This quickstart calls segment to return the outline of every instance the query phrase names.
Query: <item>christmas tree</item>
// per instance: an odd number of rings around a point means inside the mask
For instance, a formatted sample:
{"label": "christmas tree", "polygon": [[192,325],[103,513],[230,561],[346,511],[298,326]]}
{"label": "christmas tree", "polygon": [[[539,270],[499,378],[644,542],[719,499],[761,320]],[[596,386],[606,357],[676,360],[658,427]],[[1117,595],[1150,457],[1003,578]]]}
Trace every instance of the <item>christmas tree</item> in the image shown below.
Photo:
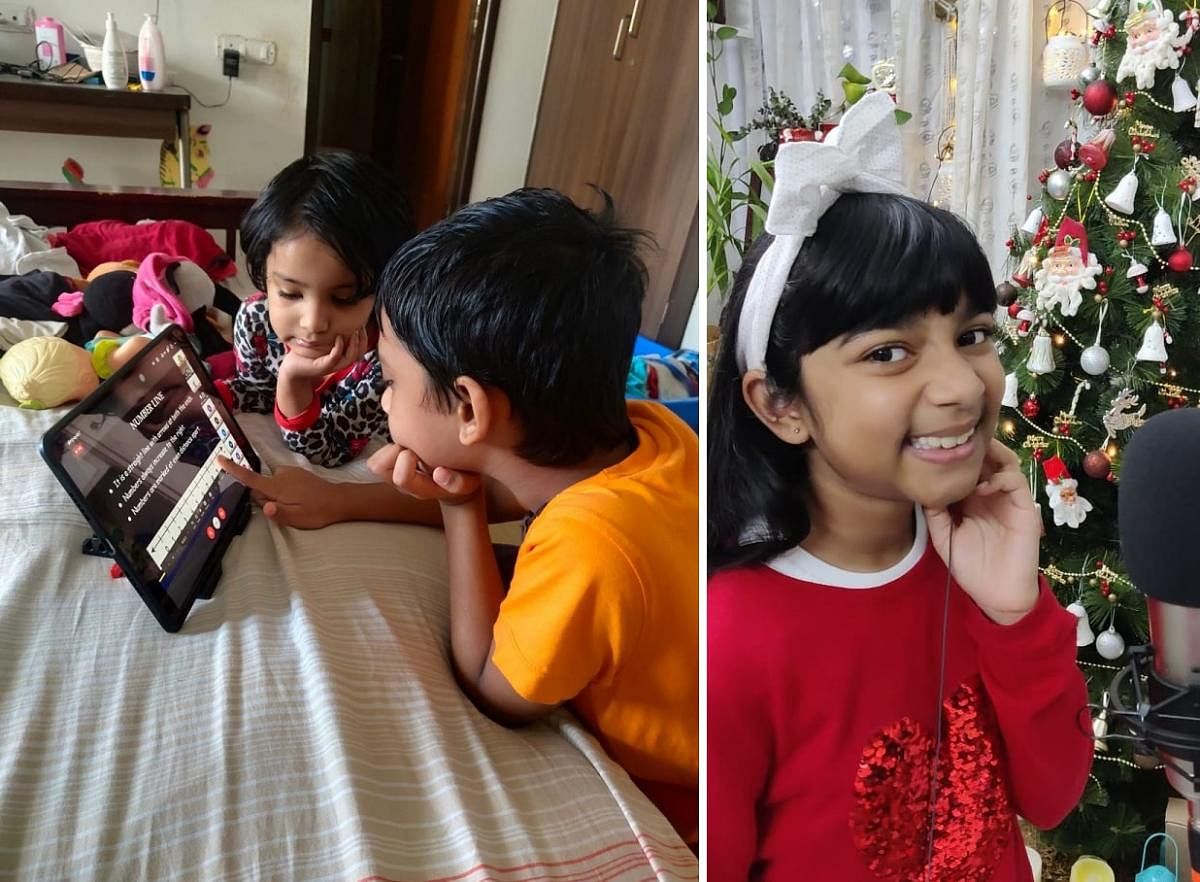
{"label": "christmas tree", "polygon": [[[1067,124],[1069,133],[1040,177],[1045,189],[1009,242],[1012,275],[997,288],[1001,303],[999,340],[1008,375],[1000,435],[1020,455],[1045,521],[1042,569],[1062,604],[1079,616],[1078,656],[1094,704],[1102,709],[1115,674],[1128,662],[1127,647],[1148,642],[1146,603],[1122,568],[1117,530],[1117,491],[1123,449],[1145,420],[1163,409],[1200,405],[1200,272],[1193,242],[1200,227],[1200,111],[1193,91],[1200,76],[1200,60],[1193,56],[1193,40],[1200,32],[1200,13],[1186,3],[1169,0],[1104,0],[1091,10],[1093,63],[1082,72]],[[1091,853],[1135,865],[1147,833],[1161,829],[1169,788],[1155,758],[1135,754],[1128,741],[1098,742],[1093,772],[1080,805],[1047,839],[1066,854]],[[1094,725],[1098,735],[1114,724],[1101,717]]]}

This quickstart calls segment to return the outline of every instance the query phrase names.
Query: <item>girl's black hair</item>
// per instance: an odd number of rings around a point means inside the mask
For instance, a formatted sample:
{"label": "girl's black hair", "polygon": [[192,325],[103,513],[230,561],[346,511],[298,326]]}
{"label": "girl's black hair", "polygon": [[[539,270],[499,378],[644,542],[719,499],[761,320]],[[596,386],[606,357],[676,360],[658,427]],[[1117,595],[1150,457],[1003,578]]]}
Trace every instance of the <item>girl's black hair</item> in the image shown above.
{"label": "girl's black hair", "polygon": [[[878,194],[845,194],[821,217],[816,233],[805,242],[794,262],[773,320],[765,356],[765,372],[771,388],[789,399],[801,394],[800,358],[841,336],[897,325],[903,320],[935,309],[943,315],[955,312],[962,297],[978,312],[992,312],[997,304],[989,265],[972,232],[959,217],[910,197]],[[708,563],[710,572],[729,567],[758,565],[800,543],[811,527],[806,505],[808,478],[805,447],[784,442],[763,425],[746,404],[735,353],[742,304],[753,272],[773,237],[764,233],[747,252],[721,317],[721,343],[710,384],[708,428]]]}
{"label": "girl's black hair", "polygon": [[410,208],[400,186],[392,175],[368,158],[348,151],[325,151],[295,160],[274,176],[242,219],[241,234],[249,277],[258,290],[266,291],[266,261],[276,242],[308,231],[330,247],[356,278],[356,300],[374,294],[379,274],[394,251],[415,234]]}

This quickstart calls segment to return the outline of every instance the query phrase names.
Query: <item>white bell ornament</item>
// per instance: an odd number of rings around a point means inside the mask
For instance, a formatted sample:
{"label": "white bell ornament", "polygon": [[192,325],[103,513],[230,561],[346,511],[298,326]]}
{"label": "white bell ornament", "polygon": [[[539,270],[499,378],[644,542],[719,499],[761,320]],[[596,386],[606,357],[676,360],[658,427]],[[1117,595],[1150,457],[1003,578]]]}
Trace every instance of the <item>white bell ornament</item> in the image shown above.
{"label": "white bell ornament", "polygon": [[1157,247],[1175,244],[1177,240],[1169,214],[1160,206],[1154,217],[1152,231],[1151,243]]}
{"label": "white bell ornament", "polygon": [[1134,170],[1130,170],[1121,179],[1114,189],[1103,201],[1113,210],[1123,214],[1131,214],[1134,209],[1134,202],[1138,187],[1138,180]]}
{"label": "white bell ornament", "polygon": [[1145,331],[1141,347],[1135,356],[1136,360],[1162,363],[1166,361],[1168,357],[1166,349],[1165,330],[1156,320]]}
{"label": "white bell ornament", "polygon": [[1197,104],[1197,99],[1186,81],[1176,73],[1172,86],[1173,108],[1175,112],[1182,112],[1195,109]]}
{"label": "white bell ornament", "polygon": [[1051,339],[1043,327],[1038,332],[1033,343],[1026,365],[1028,372],[1032,375],[1048,374],[1054,371],[1055,364]]}
{"label": "white bell ornament", "polygon": [[1095,640],[1095,636],[1090,626],[1088,615],[1082,604],[1077,601],[1067,606],[1066,610],[1077,617],[1076,646],[1081,647],[1088,646]]}

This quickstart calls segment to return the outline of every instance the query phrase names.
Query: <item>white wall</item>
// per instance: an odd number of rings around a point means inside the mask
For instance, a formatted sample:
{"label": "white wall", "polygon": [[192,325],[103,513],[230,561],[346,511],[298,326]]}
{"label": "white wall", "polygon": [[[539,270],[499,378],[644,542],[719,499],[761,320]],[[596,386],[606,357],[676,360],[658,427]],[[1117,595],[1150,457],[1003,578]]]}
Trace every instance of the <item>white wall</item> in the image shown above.
{"label": "white wall", "polygon": [[[193,97],[191,124],[211,123],[209,143],[215,176],[210,188],[259,190],[276,171],[302,154],[306,106],[310,0],[205,0],[201,2],[159,0],[159,25],[173,82],[186,87],[205,103],[221,103],[228,87],[216,54],[215,41],[220,32],[271,40],[277,43],[277,60],[272,67],[242,62],[240,76],[234,79],[228,105],[212,109],[201,108]],[[84,168],[86,184],[158,185],[159,143],[147,140],[0,132],[0,178],[37,181],[62,181],[61,165],[70,156]],[[154,11],[155,0],[107,0],[102,5],[89,0],[44,0],[31,4],[38,16],[51,15],[78,29],[103,35],[105,10],[113,10],[121,30],[136,35],[147,11]],[[33,59],[33,34],[0,33],[0,60],[23,63]],[[68,36],[68,52],[79,48]]]}
{"label": "white wall", "polygon": [[499,10],[473,176],[469,199],[475,201],[505,194],[523,185],[533,138],[543,81],[559,0],[502,0]]}

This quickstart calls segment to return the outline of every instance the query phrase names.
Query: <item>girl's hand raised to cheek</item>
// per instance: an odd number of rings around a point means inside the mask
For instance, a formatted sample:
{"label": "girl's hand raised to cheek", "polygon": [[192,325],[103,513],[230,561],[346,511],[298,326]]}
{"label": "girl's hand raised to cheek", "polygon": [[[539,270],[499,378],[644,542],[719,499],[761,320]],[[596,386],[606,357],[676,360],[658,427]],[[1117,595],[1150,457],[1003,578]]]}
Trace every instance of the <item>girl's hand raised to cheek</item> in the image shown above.
{"label": "girl's hand raised to cheek", "polygon": [[482,481],[478,474],[452,470],[441,466],[430,469],[420,461],[413,451],[393,443],[382,448],[369,458],[368,466],[374,474],[392,483],[397,490],[419,499],[434,500],[444,505],[457,505],[482,499]]}
{"label": "girl's hand raised to cheek", "polygon": [[359,360],[365,355],[369,348],[368,334],[365,328],[360,328],[347,338],[337,337],[330,352],[325,355],[313,358],[307,357],[295,349],[288,350],[281,366],[281,375],[286,375],[290,378],[317,381],[332,373],[339,371]]}
{"label": "girl's hand raised to cheek", "polygon": [[[1035,605],[1038,595],[1038,567],[1041,520],[1015,453],[993,437],[990,441],[979,483],[967,499],[947,508],[925,510],[931,540],[942,559],[947,561],[954,579],[988,617],[1000,624],[1010,624],[1022,618]],[[953,554],[949,553],[953,536]]]}

